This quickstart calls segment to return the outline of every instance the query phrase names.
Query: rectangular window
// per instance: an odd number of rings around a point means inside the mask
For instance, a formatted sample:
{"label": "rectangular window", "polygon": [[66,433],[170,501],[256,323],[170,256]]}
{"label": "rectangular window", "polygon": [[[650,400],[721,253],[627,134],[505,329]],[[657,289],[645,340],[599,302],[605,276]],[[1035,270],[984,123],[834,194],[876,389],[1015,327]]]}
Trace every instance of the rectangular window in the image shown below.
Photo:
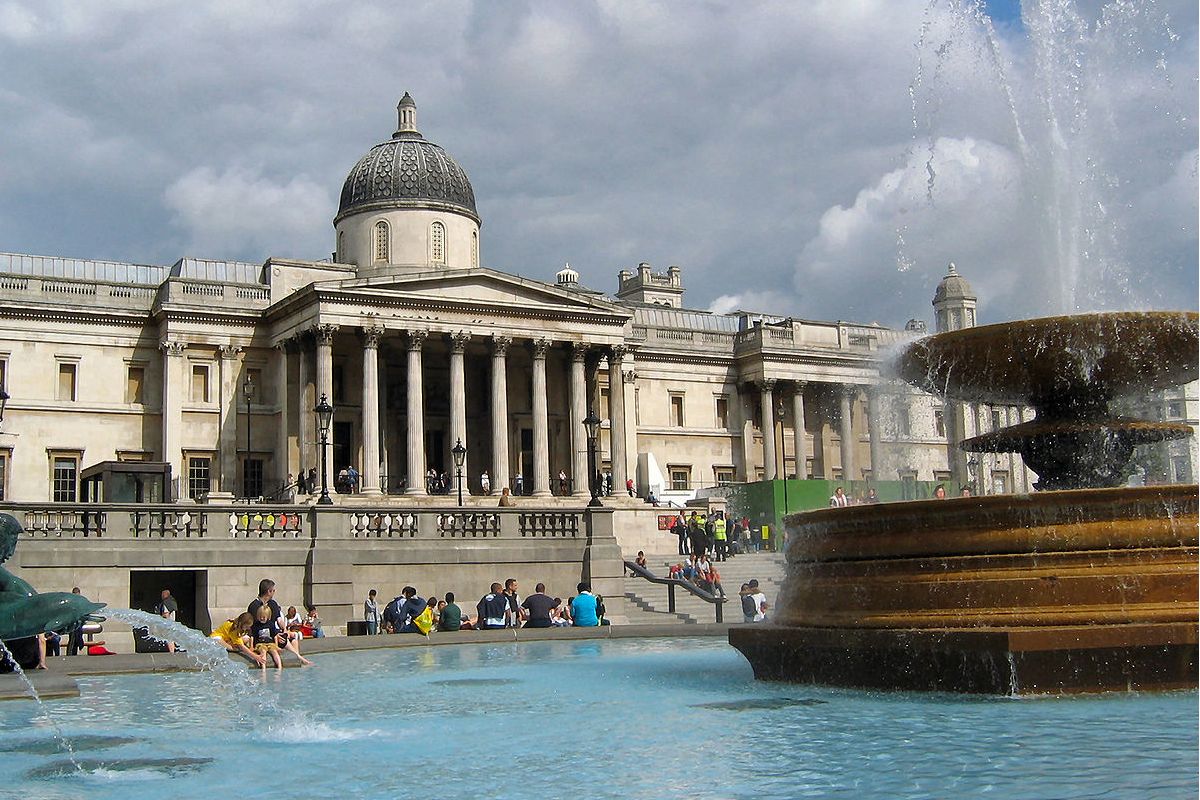
{"label": "rectangular window", "polygon": [[244,496],[249,497],[260,497],[264,495],[264,460],[257,458],[246,458],[244,462]]}
{"label": "rectangular window", "polygon": [[53,502],[76,502],[78,495],[78,473],[79,455],[55,454],[51,456],[52,464],[52,494],[51,498]]}
{"label": "rectangular window", "polygon": [[188,496],[194,500],[201,498],[210,491],[211,483],[211,458],[207,456],[189,456],[188,461]]}
{"label": "rectangular window", "polygon": [[10,451],[0,451],[0,501],[4,500],[8,497],[7,486],[7,476],[9,472]]}
{"label": "rectangular window", "polygon": [[686,491],[690,489],[691,477],[691,467],[684,465],[671,465],[669,470],[672,491]]}
{"label": "rectangular window", "polygon": [[1008,491],[1008,474],[1005,472],[996,471],[992,473],[992,489],[994,494],[1006,494]]}
{"label": "rectangular window", "polygon": [[345,403],[345,396],[344,392],[345,388],[344,371],[344,367],[339,364],[332,365],[332,395],[331,402],[336,405]]}
{"label": "rectangular window", "polygon": [[991,430],[994,431],[1000,430],[1004,426],[1002,412],[1000,409],[992,409],[990,413],[991,421]]}
{"label": "rectangular window", "polygon": [[813,479],[815,474],[814,469],[814,460],[811,456],[805,459],[805,477],[808,479]]}
{"label": "rectangular window", "polygon": [[911,436],[911,420],[909,407],[905,404],[901,403],[896,408],[896,422],[897,436],[900,438],[907,438]]}
{"label": "rectangular window", "polygon": [[944,409],[934,409],[934,422],[937,436],[942,438],[946,437],[945,416]]}
{"label": "rectangular window", "polygon": [[602,419],[611,419],[610,404],[609,400],[610,394],[607,388],[600,389],[600,407],[599,414]]}
{"label": "rectangular window", "polygon": [[60,401],[74,401],[76,397],[77,364],[73,363],[64,363],[60,362],[58,365],[58,378],[56,399]]}
{"label": "rectangular window", "polygon": [[732,467],[714,467],[714,476],[716,484],[720,486],[731,484],[735,481],[735,469]]}
{"label": "rectangular window", "polygon": [[0,358],[0,389],[7,390],[7,357]]}
{"label": "rectangular window", "polygon": [[722,429],[729,429],[729,400],[727,395],[716,395],[715,402],[716,427]]}
{"label": "rectangular window", "polygon": [[634,392],[635,420],[635,424],[641,424],[640,415],[640,389],[635,387]]}
{"label": "rectangular window", "polygon": [[131,404],[144,404],[144,391],[145,369],[141,366],[129,365],[127,372],[127,378],[125,402]]}
{"label": "rectangular window", "polygon": [[681,394],[671,394],[670,399],[670,413],[671,425],[675,427],[684,427],[684,396]]}
{"label": "rectangular window", "polygon": [[[1180,419],[1184,417],[1184,403],[1181,401],[1170,401],[1168,405],[1167,417],[1173,419]],[[2,380],[0,380],[0,384],[2,384]]]}
{"label": "rectangular window", "polygon": [[190,398],[192,403],[210,403],[209,384],[210,370],[208,365],[204,364],[193,364],[192,369]]}

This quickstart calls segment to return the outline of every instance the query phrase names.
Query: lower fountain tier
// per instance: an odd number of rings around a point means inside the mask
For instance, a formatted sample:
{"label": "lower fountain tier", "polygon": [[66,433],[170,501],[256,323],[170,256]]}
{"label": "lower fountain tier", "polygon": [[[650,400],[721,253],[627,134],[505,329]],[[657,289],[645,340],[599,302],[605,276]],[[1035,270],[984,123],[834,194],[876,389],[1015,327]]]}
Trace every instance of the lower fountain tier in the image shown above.
{"label": "lower fountain tier", "polygon": [[732,628],[729,640],[746,654],[760,677],[878,687],[1008,692],[1009,684],[995,675],[1015,675],[1022,691],[1068,691],[1195,686],[1198,603],[1198,497],[1196,485],[1042,492],[1034,495],[961,498],[824,509],[786,518],[788,573],[771,625]]}
{"label": "lower fountain tier", "polygon": [[757,679],[868,688],[1010,695],[1110,691],[1196,689],[1197,661],[1197,626],[1193,623],[1017,628],[933,629],[843,629],[786,627],[775,625],[744,625],[730,628],[729,641],[750,661]]}

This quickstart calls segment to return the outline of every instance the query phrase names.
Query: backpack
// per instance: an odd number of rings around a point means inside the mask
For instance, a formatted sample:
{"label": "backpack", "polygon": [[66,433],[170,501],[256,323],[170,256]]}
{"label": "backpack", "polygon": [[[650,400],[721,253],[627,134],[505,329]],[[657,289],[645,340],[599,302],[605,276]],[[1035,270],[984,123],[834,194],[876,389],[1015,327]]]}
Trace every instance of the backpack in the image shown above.
{"label": "backpack", "polygon": [[742,596],[741,601],[743,614],[748,617],[752,618],[757,615],[758,611],[753,595],[746,594]]}
{"label": "backpack", "polygon": [[433,626],[433,612],[432,607],[426,606],[424,610],[418,615],[414,617],[413,622],[422,634],[428,635]]}
{"label": "backpack", "polygon": [[605,615],[606,611],[602,596],[596,594],[596,614],[598,619],[603,617]]}

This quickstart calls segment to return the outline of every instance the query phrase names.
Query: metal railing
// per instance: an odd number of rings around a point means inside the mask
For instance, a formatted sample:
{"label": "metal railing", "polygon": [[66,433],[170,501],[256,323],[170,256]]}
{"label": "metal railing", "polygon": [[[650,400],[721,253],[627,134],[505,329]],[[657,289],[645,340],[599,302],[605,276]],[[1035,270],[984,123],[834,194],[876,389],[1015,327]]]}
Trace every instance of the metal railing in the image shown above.
{"label": "metal railing", "polygon": [[624,560],[625,568],[635,575],[653,583],[667,586],[668,592],[668,609],[670,613],[676,613],[676,587],[680,587],[703,601],[713,604],[715,611],[715,622],[723,623],[723,608],[726,598],[715,595],[686,580],[660,577],[635,562]]}

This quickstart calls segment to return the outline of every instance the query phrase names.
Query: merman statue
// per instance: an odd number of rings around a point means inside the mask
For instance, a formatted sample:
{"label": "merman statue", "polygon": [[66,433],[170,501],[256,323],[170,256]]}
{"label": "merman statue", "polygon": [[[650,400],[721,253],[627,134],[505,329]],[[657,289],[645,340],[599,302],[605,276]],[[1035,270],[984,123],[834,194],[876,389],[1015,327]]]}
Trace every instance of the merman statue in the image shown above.
{"label": "merman statue", "polygon": [[[45,632],[67,633],[90,621],[101,621],[95,613],[105,605],[95,603],[78,594],[58,592],[40,594],[27,582],[0,566],[0,639],[16,660],[23,667],[36,665],[39,661],[37,636]],[[0,512],[0,563],[7,561],[14,553],[22,528],[20,522],[10,514]]]}

